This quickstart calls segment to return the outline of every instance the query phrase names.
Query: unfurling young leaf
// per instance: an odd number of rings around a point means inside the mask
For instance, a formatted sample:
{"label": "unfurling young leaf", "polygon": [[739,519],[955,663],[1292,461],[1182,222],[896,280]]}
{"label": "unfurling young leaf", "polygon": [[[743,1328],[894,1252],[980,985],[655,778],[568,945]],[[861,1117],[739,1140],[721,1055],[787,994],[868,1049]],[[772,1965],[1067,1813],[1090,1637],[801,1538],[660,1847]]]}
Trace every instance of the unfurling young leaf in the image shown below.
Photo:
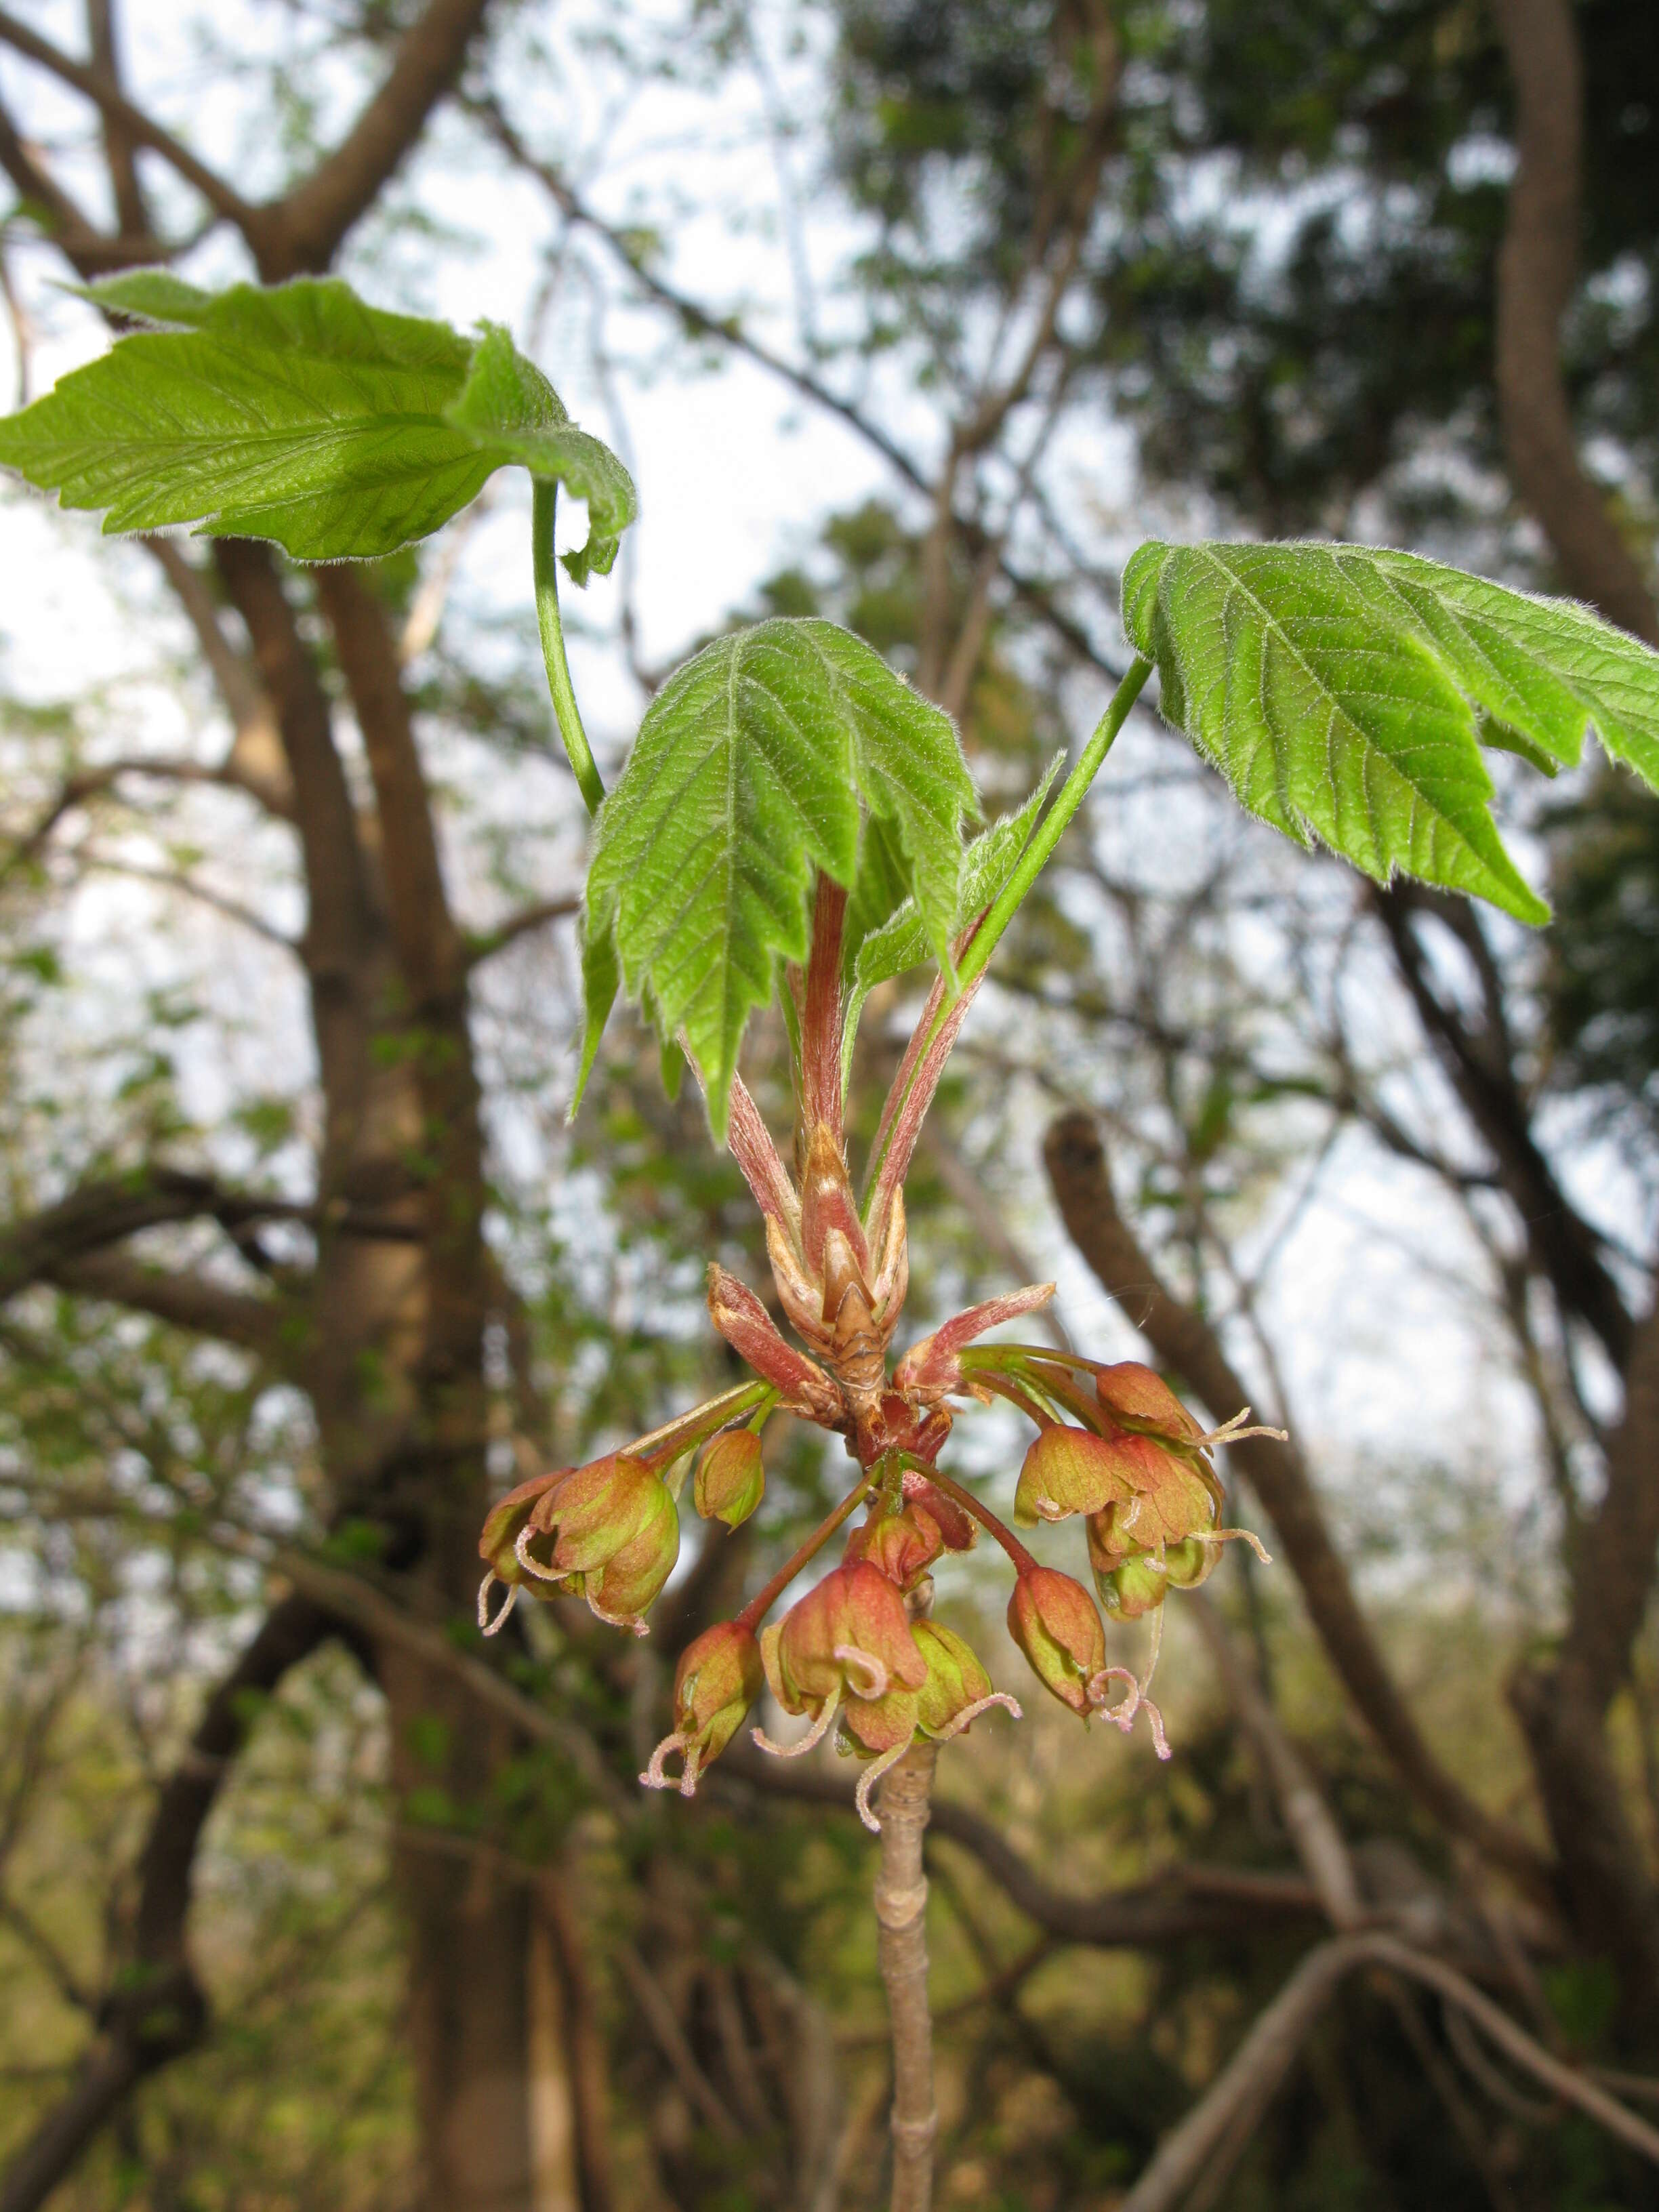
{"label": "unfurling young leaf", "polygon": [[589,535],[585,546],[562,557],[574,581],[584,587],[591,574],[608,574],[615,559],[622,532],[637,516],[636,491],[628,471],[611,448],[571,422],[552,386],[514,346],[507,331],[486,323],[460,396],[447,411],[447,421],[507,460],[520,462],[540,479],[557,481],[587,505]]}
{"label": "unfurling young leaf", "polygon": [[1159,670],[1162,711],[1226,777],[1242,804],[1305,845],[1315,835],[1380,882],[1397,870],[1447,889],[1479,895],[1530,923],[1547,920],[1548,909],[1521,877],[1493,827],[1482,744],[1519,752],[1548,774],[1577,762],[1591,726],[1606,750],[1659,788],[1659,659],[1646,647],[1573,603],[1533,598],[1404,552],[1348,545],[1206,544],[1180,549],[1154,542],[1138,550],[1123,574],[1123,619],[1133,645]]}
{"label": "unfurling young leaf", "polygon": [[[1018,810],[991,824],[964,848],[954,935],[957,935],[986,912],[1000,893],[1027,845],[1066,757],[1062,752],[1051,762],[1036,787]],[[858,1024],[864,1004],[872,988],[924,963],[932,951],[914,901],[906,896],[881,927],[863,937],[851,962],[851,981],[844,1024],[842,1048],[842,1085],[848,1084]]]}
{"label": "unfurling young leaf", "polygon": [[748,1015],[771,999],[781,961],[805,958],[815,872],[851,886],[859,870],[861,826],[872,816],[885,826],[883,852],[898,859],[928,947],[947,968],[958,908],[964,823],[978,808],[950,719],[909,689],[867,645],[827,621],[777,619],[715,641],[683,666],[650,705],[624,774],[601,808],[586,896],[585,955],[587,1020],[581,1083],[590,1069],[618,977],[646,1006],[665,1041],[683,1031],[706,1085],[712,1126],[723,1136],[727,1096]]}
{"label": "unfurling young leaf", "polygon": [[156,327],[120,337],[107,353],[67,376],[33,406],[0,422],[0,459],[72,507],[106,508],[109,532],[195,525],[207,533],[269,538],[301,561],[378,557],[434,531],[471,501],[496,468],[516,461],[589,501],[590,542],[567,562],[579,582],[614,560],[617,538],[636,512],[632,483],[614,454],[570,423],[551,387],[497,330],[476,343],[443,325],[371,309],[339,280],[302,280],[270,289],[245,285],[210,295],[162,270],[137,270],[85,289],[95,304]]}

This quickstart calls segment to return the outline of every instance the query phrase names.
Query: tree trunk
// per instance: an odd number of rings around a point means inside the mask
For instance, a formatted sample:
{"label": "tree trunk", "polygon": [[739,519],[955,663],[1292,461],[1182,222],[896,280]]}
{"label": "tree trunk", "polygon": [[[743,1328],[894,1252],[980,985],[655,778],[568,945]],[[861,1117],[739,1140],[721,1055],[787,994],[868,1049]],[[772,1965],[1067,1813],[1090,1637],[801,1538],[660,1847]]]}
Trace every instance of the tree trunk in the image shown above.
{"label": "tree trunk", "polygon": [[[416,2084],[422,2165],[420,2203],[430,2212],[553,2212],[556,2196],[538,2203],[532,2189],[529,1973],[531,1923],[528,1887],[514,1869],[487,1850],[456,1850],[440,1825],[425,1832],[406,1815],[393,1859],[398,1893],[407,1934],[408,2032]],[[465,1692],[410,1656],[387,1649],[380,1662],[392,1734],[393,1784],[404,1806],[412,1792],[441,1789],[460,1805],[487,1798],[494,1773],[512,1747],[503,1728],[483,1723]]]}

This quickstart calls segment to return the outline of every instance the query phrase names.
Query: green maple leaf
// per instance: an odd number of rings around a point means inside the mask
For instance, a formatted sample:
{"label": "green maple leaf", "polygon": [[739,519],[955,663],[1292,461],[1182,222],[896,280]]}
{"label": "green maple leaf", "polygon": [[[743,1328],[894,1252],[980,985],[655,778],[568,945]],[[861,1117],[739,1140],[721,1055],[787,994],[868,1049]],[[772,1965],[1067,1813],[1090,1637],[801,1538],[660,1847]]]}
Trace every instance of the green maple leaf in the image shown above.
{"label": "green maple leaf", "polygon": [[714,642],[679,670],[649,707],[625,771],[600,810],[586,896],[584,969],[588,1018],[579,1097],[619,984],[645,1006],[665,1043],[683,1033],[703,1077],[714,1130],[723,1136],[729,1087],[749,1014],[771,1000],[781,962],[805,957],[815,872],[851,886],[859,869],[861,828],[871,816],[884,823],[883,854],[897,857],[927,945],[949,970],[963,863],[962,826],[977,805],[950,719],[909,689],[866,644],[827,621],[775,619]]}
{"label": "green maple leaf", "polygon": [[64,377],[36,404],[0,422],[0,460],[73,507],[104,508],[111,533],[192,525],[206,533],[268,538],[300,560],[377,557],[433,532],[472,500],[495,468],[518,462],[589,501],[590,539],[566,561],[577,582],[611,566],[619,534],[637,512],[632,482],[614,453],[570,422],[554,390],[496,329],[473,342],[442,324],[374,310],[335,278],[206,294],[161,270],[127,273],[86,289],[98,305],[155,326],[119,337],[106,354]]}
{"label": "green maple leaf", "polygon": [[1225,776],[1243,805],[1305,846],[1316,836],[1380,882],[1399,871],[1453,890],[1480,896],[1529,923],[1547,920],[1548,910],[1516,870],[1491,818],[1492,781],[1481,756],[1482,744],[1517,751],[1547,773],[1577,762],[1591,728],[1607,750],[1659,788],[1659,655],[1573,603],[1531,597],[1401,551],[1345,545],[1206,544],[1181,549],[1154,542],[1139,549],[1123,574],[1123,619],[1133,645],[1159,669],[1162,711]]}

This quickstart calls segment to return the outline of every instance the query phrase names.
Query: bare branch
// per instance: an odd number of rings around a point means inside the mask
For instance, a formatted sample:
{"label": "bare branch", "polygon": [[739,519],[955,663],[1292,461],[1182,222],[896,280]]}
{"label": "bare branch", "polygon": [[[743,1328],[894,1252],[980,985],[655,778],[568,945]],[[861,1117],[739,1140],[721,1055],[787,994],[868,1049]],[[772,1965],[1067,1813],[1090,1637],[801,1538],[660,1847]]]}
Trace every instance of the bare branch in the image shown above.
{"label": "bare branch", "polygon": [[88,1261],[108,1248],[149,1227],[209,1217],[229,1230],[260,1220],[305,1218],[309,1209],[289,1200],[229,1190],[210,1176],[151,1164],[129,1176],[87,1182],[53,1206],[0,1230],[0,1302],[31,1282]]}
{"label": "bare branch", "polygon": [[[1371,894],[1398,968],[1438,1059],[1497,1165],[1503,1185],[1519,1216],[1535,1264],[1565,1310],[1589,1323],[1621,1371],[1630,1353],[1632,1320],[1617,1285],[1601,1261],[1594,1232],[1570,1201],[1534,1138],[1529,1115],[1498,1020],[1492,1013],[1475,1029],[1435,989],[1414,923],[1419,915],[1432,914],[1451,928],[1471,954],[1480,933],[1465,902],[1400,884]],[[1494,986],[1483,984],[1490,1008]]]}
{"label": "bare branch", "polygon": [[1602,1502],[1580,1538],[1580,1551],[1573,1564],[1575,1604],[1563,1660],[1582,1675],[1592,1696],[1605,1706],[1625,1680],[1654,1580],[1656,1548],[1659,1544],[1659,1311],[1658,1302],[1638,1329],[1625,1373],[1626,1401],[1621,1419],[1606,1437],[1607,1483]]}
{"label": "bare branch", "polygon": [[518,940],[521,937],[551,922],[570,917],[580,911],[581,902],[579,894],[537,902],[522,908],[494,928],[466,940],[465,963],[469,969],[477,968]]}
{"label": "bare branch", "polygon": [[1386,1934],[1360,1938],[1371,1960],[1431,1988],[1465,2013],[1505,2056],[1559,2097],[1583,2112],[1614,2137],[1659,2166],[1659,2131],[1629,2111],[1603,2090],[1589,2075],[1556,2058],[1463,1975],[1444,1963]]}
{"label": "bare branch", "polygon": [[551,1938],[563,2002],[565,2040],[568,2054],[582,2212],[613,2212],[615,2193],[611,2144],[606,2042],[582,1945],[578,1917],[568,1897],[568,1876],[542,1870],[533,1881],[533,1899]]}
{"label": "bare branch", "polygon": [[282,199],[247,213],[243,227],[259,258],[262,276],[269,282],[326,268],[353,225],[368,211],[418,138],[433,109],[459,77],[469,46],[482,25],[489,0],[430,0],[423,12],[402,37],[388,74],[339,145]]}
{"label": "bare branch", "polygon": [[[690,335],[715,340],[754,362],[845,423],[914,489],[933,498],[937,489],[912,455],[854,402],[836,392],[811,371],[781,356],[750,334],[737,318],[720,314],[666,282],[644,264],[629,240],[587,206],[552,164],[538,160],[492,96],[467,99],[461,103],[483,123],[512,161],[540,183],[568,222],[592,232],[648,298],[669,312]],[[1124,671],[1114,658],[1095,644],[1085,628],[1059,605],[1051,585],[1015,565],[1005,549],[997,549],[996,568],[1022,603],[1039,617],[1079,660],[1118,681]],[[983,554],[992,544],[990,533],[972,518],[958,517],[956,526],[972,556]]]}
{"label": "bare branch", "polygon": [[107,122],[115,123],[132,144],[148,148],[160,155],[201,194],[216,213],[246,230],[259,212],[161,125],[128,100],[102,70],[76,61],[5,10],[0,10],[0,40],[94,101]]}
{"label": "bare branch", "polygon": [[1659,611],[1601,493],[1581,466],[1560,359],[1559,325],[1576,284],[1581,213],[1583,67],[1570,0],[1498,0],[1495,10],[1515,88],[1518,164],[1510,186],[1507,225],[1498,262],[1495,374],[1505,449],[1516,485],[1546,531],[1571,591],[1650,643],[1659,644]]}
{"label": "bare branch", "polygon": [[255,1705],[330,1633],[329,1620],[302,1597],[289,1597],[276,1607],[210,1698],[185,1756],[161,1790],[139,1867],[139,1897],[134,1921],[131,1969],[104,2002],[102,2029],[64,2098],[41,2122],[0,2181],[0,2212],[38,2212],[140,2081],[196,2045],[207,2025],[206,2002],[187,1956],[186,1928],[196,1852],[204,1826],[248,1733]]}
{"label": "bare branch", "polygon": [[1557,2060],[1462,1973],[1386,1934],[1340,1936],[1309,1953],[1274,2002],[1260,2015],[1234,2057],[1191,2112],[1166,2136],[1145,2173],[1123,2201],[1120,2212],[1171,2212],[1215,2158],[1249,2137],[1318,2018],[1344,1978],[1359,1966],[1379,1965],[1426,1985],[1468,2014],[1512,2061],[1633,2150],[1659,2164],[1659,2132],[1616,2101],[1588,2076]]}
{"label": "bare branch", "polygon": [[1307,1954],[1276,1998],[1260,2014],[1234,2056],[1191,2112],[1163,2139],[1151,2163],[1121,2203],[1119,2212],[1171,2212],[1231,2138],[1249,2137],[1317,2021],[1346,1975],[1365,1960],[1367,1938],[1337,1937]]}
{"label": "bare branch", "polygon": [[94,852],[85,855],[87,865],[104,874],[116,875],[176,893],[209,908],[290,955],[301,950],[293,939],[253,910],[228,895],[216,890],[183,871],[167,870],[103,856]]}
{"label": "bare branch", "polygon": [[522,1735],[553,1747],[571,1762],[586,1784],[615,1810],[629,1814],[638,1808],[635,1795],[624,1790],[605,1764],[590,1736],[516,1689],[501,1673],[454,1644],[441,1626],[422,1620],[358,1576],[320,1565],[301,1553],[283,1552],[272,1564],[307,1598],[336,1619],[350,1623],[373,1643],[386,1641],[398,1644],[463,1684],[479,1705],[511,1723]]}
{"label": "bare branch", "polygon": [[72,2008],[90,2014],[95,2008],[94,2001],[52,1939],[15,1899],[0,1894],[0,1918],[37,1959],[62,1997]]}
{"label": "bare branch", "polygon": [[247,788],[242,777],[226,766],[216,767],[185,759],[138,757],[125,757],[82,770],[67,779],[36,822],[0,860],[0,882],[8,875],[36,861],[61,822],[125,779],[153,778],[156,781]]}
{"label": "bare branch", "polygon": [[[106,115],[104,133],[106,158],[120,226],[126,234],[143,234],[150,229],[148,210],[136,166],[132,135],[121,121]],[[94,69],[118,94],[122,90],[122,75],[113,0],[87,0],[88,33]]]}
{"label": "bare branch", "polygon": [[1206,1593],[1194,1591],[1190,1607],[1226,1689],[1267,1777],[1291,1841],[1334,1929],[1353,1929],[1364,1917],[1364,1905],[1354,1865],[1341,1831],[1311,1771],[1289,1738],[1241,1652],[1236,1649],[1218,1610]]}
{"label": "bare branch", "polygon": [[[303,850],[309,902],[305,957],[314,977],[327,975],[337,988],[358,969],[379,935],[355,811],[333,734],[330,706],[268,546],[244,540],[215,540],[213,557],[251,636],[262,686],[273,702],[294,793],[295,816]],[[324,1039],[325,1085],[332,1079]]]}
{"label": "bare branch", "polygon": [[[1197,1935],[1232,1936],[1321,1915],[1320,1900],[1311,1885],[1302,1877],[1188,1864],[1162,1869],[1154,1881],[1088,1897],[1055,1890],[1015,1850],[993,1823],[955,1800],[933,1800],[929,1817],[930,1837],[947,1838],[973,1855],[1023,1914],[1056,1941],[1097,1948],[1157,1949]],[[707,1785],[717,1791],[754,1787],[770,1796],[793,1797],[854,1813],[853,1784],[823,1772],[781,1765],[736,1747],[726,1754]]]}
{"label": "bare branch", "polygon": [[148,1315],[168,1325],[234,1345],[264,1359],[274,1360],[280,1348],[283,1323],[290,1310],[285,1301],[242,1293],[199,1275],[155,1267],[121,1255],[102,1253],[42,1269],[43,1279],[76,1294]]}
{"label": "bare branch", "polygon": [[384,610],[353,566],[342,564],[319,568],[314,580],[318,599],[331,627],[352,699],[374,787],[380,830],[380,860],[400,965],[416,1004],[428,1007],[453,990],[461,971],[461,951],[447,902],[428,792],[416,741],[396,647]]}
{"label": "bare branch", "polygon": [[291,778],[283,757],[276,710],[253,666],[225,635],[204,572],[186,558],[173,538],[153,533],[140,540],[161,569],[191,625],[234,729],[234,744],[222,769],[227,779],[246,790],[275,813],[291,820],[295,804]]}
{"label": "bare branch", "polygon": [[0,162],[26,204],[47,219],[55,241],[84,278],[138,264],[167,260],[174,249],[150,235],[112,236],[99,230],[76,200],[37,160],[24,142],[9,112],[0,106]]}
{"label": "bare branch", "polygon": [[666,1995],[635,1947],[624,1941],[615,1952],[624,1978],[652,2035],[688,2100],[716,2136],[729,2142],[736,2140],[738,2131],[730,2112],[699,2063]]}

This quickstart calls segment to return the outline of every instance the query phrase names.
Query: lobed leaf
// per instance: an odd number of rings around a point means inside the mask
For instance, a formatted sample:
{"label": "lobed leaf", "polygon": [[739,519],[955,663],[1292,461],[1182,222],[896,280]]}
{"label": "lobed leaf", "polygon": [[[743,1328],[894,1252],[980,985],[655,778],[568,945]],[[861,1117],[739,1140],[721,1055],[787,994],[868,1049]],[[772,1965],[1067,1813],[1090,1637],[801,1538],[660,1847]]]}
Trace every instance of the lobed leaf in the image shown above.
{"label": "lobed leaf", "polygon": [[587,1016],[579,1100],[619,980],[646,1007],[665,1042],[683,1034],[705,1082],[712,1126],[723,1137],[727,1097],[748,1016],[773,996],[780,961],[805,958],[816,871],[850,887],[858,872],[862,824],[874,816],[886,827],[885,854],[896,854],[927,942],[948,969],[963,866],[962,825],[977,805],[949,717],[911,690],[866,644],[824,620],[777,618],[714,642],[678,671],[648,708],[626,769],[600,810],[586,894],[584,970]]}
{"label": "lobed leaf", "polygon": [[590,543],[568,562],[579,580],[614,560],[617,537],[635,512],[632,483],[613,454],[569,422],[551,387],[497,330],[476,344],[444,325],[371,309],[339,280],[302,280],[268,289],[246,284],[210,295],[162,270],[137,270],[83,289],[85,295],[111,312],[156,326],[118,337],[108,353],[64,377],[35,404],[0,422],[0,459],[72,507],[105,508],[108,532],[194,526],[205,532],[270,538],[299,560],[377,557],[433,532],[471,500],[496,467],[519,461],[589,501]]}
{"label": "lobed leaf", "polygon": [[1316,836],[1380,882],[1399,871],[1448,889],[1478,895],[1531,923],[1549,916],[1504,848],[1488,810],[1493,787],[1480,750],[1482,744],[1518,751],[1547,773],[1578,760],[1586,731],[1594,728],[1606,750],[1659,788],[1659,655],[1574,603],[1532,597],[1402,551],[1346,545],[1206,544],[1180,549],[1153,541],[1138,550],[1123,574],[1123,620],[1132,642],[1160,672],[1163,712],[1226,777],[1243,805],[1305,845]]}

